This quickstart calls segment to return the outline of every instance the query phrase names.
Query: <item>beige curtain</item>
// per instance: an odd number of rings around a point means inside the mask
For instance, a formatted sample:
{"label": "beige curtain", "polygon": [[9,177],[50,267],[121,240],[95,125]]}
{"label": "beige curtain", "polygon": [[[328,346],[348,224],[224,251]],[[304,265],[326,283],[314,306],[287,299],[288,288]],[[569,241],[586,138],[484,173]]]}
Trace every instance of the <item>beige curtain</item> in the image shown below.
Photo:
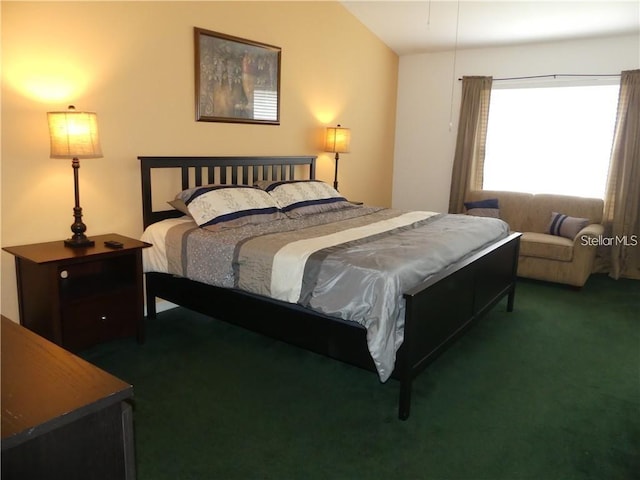
{"label": "beige curtain", "polygon": [[621,276],[640,279],[640,70],[622,71],[617,114],[605,202],[604,220],[610,247],[610,258],[609,272],[610,276],[617,279]]}
{"label": "beige curtain", "polygon": [[464,76],[462,82],[462,94],[456,148],[452,173],[449,207],[449,213],[463,213],[463,204],[468,191],[482,189],[485,152],[485,147],[492,82],[492,77]]}

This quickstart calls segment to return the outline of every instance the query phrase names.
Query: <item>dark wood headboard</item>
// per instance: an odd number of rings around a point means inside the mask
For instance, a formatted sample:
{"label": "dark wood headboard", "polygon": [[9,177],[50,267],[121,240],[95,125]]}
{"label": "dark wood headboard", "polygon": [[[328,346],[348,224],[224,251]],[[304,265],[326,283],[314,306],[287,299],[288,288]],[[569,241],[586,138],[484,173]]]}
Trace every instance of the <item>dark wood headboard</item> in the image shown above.
{"label": "dark wood headboard", "polygon": [[153,223],[166,219],[179,217],[184,215],[176,210],[161,210],[153,211],[151,175],[151,169],[157,168],[168,169],[176,169],[181,178],[180,182],[182,190],[205,184],[225,184],[250,185],[259,180],[276,180],[315,179],[315,171],[316,156],[245,156],[223,157],[180,157],[158,156],[139,156],[141,170],[142,192],[143,220],[144,228]]}

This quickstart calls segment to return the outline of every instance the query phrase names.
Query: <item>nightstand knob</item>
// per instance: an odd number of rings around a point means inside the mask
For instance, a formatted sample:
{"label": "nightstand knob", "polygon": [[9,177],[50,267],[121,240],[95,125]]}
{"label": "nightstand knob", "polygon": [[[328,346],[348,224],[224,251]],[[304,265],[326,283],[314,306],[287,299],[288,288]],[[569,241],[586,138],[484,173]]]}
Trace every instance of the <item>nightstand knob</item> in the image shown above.
{"label": "nightstand knob", "polygon": [[63,279],[67,279],[69,275],[67,270],[62,270],[60,273],[60,277]]}

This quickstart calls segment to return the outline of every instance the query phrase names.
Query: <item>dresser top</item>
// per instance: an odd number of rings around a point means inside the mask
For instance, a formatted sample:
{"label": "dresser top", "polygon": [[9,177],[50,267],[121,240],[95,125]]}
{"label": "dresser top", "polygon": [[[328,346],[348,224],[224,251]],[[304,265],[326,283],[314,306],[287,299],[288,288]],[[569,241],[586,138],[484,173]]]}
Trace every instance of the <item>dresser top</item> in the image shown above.
{"label": "dresser top", "polygon": [[102,370],[8,319],[2,315],[1,322],[1,427],[2,449],[9,448],[71,422],[81,417],[133,396],[133,386]]}

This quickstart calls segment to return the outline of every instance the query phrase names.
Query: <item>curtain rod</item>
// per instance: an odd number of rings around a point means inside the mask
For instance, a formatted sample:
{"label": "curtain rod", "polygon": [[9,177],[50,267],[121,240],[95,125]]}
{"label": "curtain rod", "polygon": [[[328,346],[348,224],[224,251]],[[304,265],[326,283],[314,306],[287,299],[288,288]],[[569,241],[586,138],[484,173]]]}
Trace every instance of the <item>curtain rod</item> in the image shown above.
{"label": "curtain rod", "polygon": [[[548,78],[571,77],[619,77],[621,74],[548,74],[546,75],[525,76],[517,77],[495,78],[494,77],[493,81],[499,81],[520,80],[527,79]],[[463,78],[458,78],[459,81],[463,80]]]}

